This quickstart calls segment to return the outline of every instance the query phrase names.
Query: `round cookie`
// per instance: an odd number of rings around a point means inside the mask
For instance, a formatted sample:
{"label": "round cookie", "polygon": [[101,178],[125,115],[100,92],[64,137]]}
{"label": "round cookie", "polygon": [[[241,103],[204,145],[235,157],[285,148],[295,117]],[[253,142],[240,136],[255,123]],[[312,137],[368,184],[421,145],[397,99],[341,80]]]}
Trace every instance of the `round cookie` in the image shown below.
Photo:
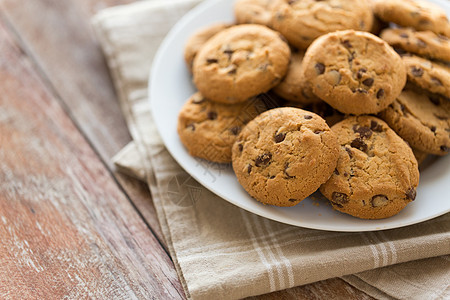
{"label": "round cookie", "polygon": [[328,199],[336,210],[364,219],[378,219],[390,217],[401,211],[407,204],[415,199],[419,178],[418,164],[410,147],[383,121],[375,117],[367,116],[356,116],[348,118],[332,127],[332,131],[337,135],[340,151],[337,167],[328,181],[320,187],[320,191]]}
{"label": "round cookie", "polygon": [[275,1],[272,0],[237,0],[234,5],[234,13],[236,20],[238,24],[258,24],[265,25],[271,28],[272,18],[272,12],[271,7]]}
{"label": "round cookie", "polygon": [[306,0],[274,0],[273,11],[273,27],[284,35],[291,44],[300,49],[305,49],[318,37],[324,34],[340,30],[351,29],[365,31],[372,29],[373,16],[370,4],[365,0],[328,0],[324,1]]}
{"label": "round cookie", "polygon": [[320,185],[328,179],[335,168],[339,151],[335,136],[322,118],[313,113],[292,107],[284,107],[270,110],[263,113],[248,123],[236,140],[232,150],[232,165],[239,182],[248,193],[257,200],[265,204],[280,206],[294,206],[314,192]]}
{"label": "round cookie", "polygon": [[198,89],[204,96],[213,101],[230,104],[245,101],[251,97],[267,91],[278,84],[287,72],[290,56],[290,48],[278,33],[262,25],[246,24],[231,27],[220,32],[207,41],[198,53],[195,59],[193,68],[194,82]]}
{"label": "round cookie", "polygon": [[450,67],[440,63],[435,62],[416,56],[403,55],[402,58],[407,70],[408,81],[409,81],[420,87],[433,93],[436,93],[444,96],[450,99]]}
{"label": "round cookie", "polygon": [[385,110],[380,113],[380,117],[388,123],[390,127],[412,147],[427,153],[438,155],[445,155],[449,153],[450,149],[450,102],[437,96],[429,96],[425,94],[410,90],[404,90],[398,98]]}
{"label": "round cookie", "polygon": [[217,33],[231,26],[232,25],[221,23],[217,23],[210,26],[201,29],[197,31],[187,40],[184,51],[184,58],[187,66],[192,74],[192,67],[194,59],[198,52],[205,43],[208,40]]}
{"label": "round cookie", "polygon": [[229,105],[213,102],[205,98],[200,93],[196,93],[186,102],[179,113],[177,130],[182,142],[187,149],[190,155],[211,161],[221,163],[227,163],[231,162],[231,148],[242,128],[252,119],[269,108],[275,107],[273,102],[268,98],[263,95],[256,97],[244,103],[235,104]]}
{"label": "round cookie", "polygon": [[436,34],[430,31],[416,31],[410,28],[391,28],[389,29],[385,29],[381,34],[381,38],[395,48],[400,48],[409,52],[414,53],[434,59],[446,61],[450,61],[450,39],[444,36]]}
{"label": "round cookie", "polygon": [[315,95],[343,113],[356,115],[378,113],[392,103],[401,92],[406,82],[406,72],[401,57],[383,40],[367,32],[356,32],[352,30],[346,30],[327,34],[317,39],[308,49],[303,60],[301,72],[308,82]]}
{"label": "round cookie", "polygon": [[306,88],[306,83],[303,76],[301,74],[301,66],[304,56],[304,52],[291,50],[291,61],[286,75],[282,81],[278,85],[273,88],[273,92],[287,100],[303,104],[308,104],[322,101],[314,95],[310,89]]}
{"label": "round cookie", "polygon": [[418,30],[424,31],[429,30],[437,34],[441,34],[450,37],[450,24],[445,12],[445,10],[427,1],[415,0],[377,0],[373,6],[374,12],[376,16],[387,22],[392,22],[405,27],[412,27]]}
{"label": "round cookie", "polygon": [[307,104],[306,105],[290,101],[286,103],[285,107],[294,107],[313,112],[323,118],[330,127],[337,123],[341,121],[345,118],[345,115],[330,106],[330,105],[323,101]]}

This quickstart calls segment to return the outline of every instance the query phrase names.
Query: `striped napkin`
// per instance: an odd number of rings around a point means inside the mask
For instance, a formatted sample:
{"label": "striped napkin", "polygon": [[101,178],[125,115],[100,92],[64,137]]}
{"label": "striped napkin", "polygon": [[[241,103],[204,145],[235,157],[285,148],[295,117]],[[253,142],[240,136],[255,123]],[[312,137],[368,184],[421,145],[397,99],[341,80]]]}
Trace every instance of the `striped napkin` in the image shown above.
{"label": "striped napkin", "polygon": [[187,297],[194,299],[232,299],[263,294],[334,277],[340,277],[373,297],[381,299],[450,299],[450,261],[450,214],[420,224],[392,230],[358,233],[346,233],[311,230],[278,223],[255,215],[232,205],[205,189],[182,170],[165,149],[153,123],[147,100],[147,83],[152,59],[162,39],[178,19],[200,0],[148,0],[124,6],[105,9],[93,18],[93,25],[105,54],[129,128],[135,141],[115,156],[115,162],[119,169],[148,182],[164,236]]}

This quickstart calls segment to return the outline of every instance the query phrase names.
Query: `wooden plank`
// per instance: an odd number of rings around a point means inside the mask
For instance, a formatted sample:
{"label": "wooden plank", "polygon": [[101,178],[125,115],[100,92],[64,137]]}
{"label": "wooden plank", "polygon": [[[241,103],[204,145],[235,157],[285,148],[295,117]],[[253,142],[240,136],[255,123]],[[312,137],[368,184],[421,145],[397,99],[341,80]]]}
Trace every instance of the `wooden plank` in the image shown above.
{"label": "wooden plank", "polygon": [[178,299],[184,296],[175,271],[169,258],[120,190],[101,161],[68,117],[39,76],[33,69],[33,65],[0,19],[0,166],[0,299],[9,299],[62,298],[103,298],[126,299],[131,298]]}
{"label": "wooden plank", "polygon": [[68,113],[98,153],[129,197],[145,218],[146,222],[165,248],[163,237],[147,185],[119,174],[115,171],[110,159],[114,155],[131,140],[115,93],[103,55],[90,25],[90,17],[99,10],[113,5],[126,4],[135,0],[42,0],[30,1],[25,5],[19,1],[11,0],[0,1],[0,5],[10,25],[19,36],[25,52],[32,57],[42,75],[49,80],[50,85],[57,95]]}

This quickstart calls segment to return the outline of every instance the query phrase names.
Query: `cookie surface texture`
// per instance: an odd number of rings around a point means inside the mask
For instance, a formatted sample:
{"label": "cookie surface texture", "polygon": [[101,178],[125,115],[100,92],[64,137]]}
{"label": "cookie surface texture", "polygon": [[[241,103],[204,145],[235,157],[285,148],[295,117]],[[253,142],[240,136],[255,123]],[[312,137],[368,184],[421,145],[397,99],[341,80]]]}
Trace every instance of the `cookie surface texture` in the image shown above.
{"label": "cookie surface texture", "polygon": [[364,31],[368,31],[372,28],[373,16],[370,4],[365,0],[328,0],[324,1],[304,0],[275,0],[273,7],[273,27],[284,35],[292,45],[300,49],[305,49],[318,37],[324,34],[340,30],[351,29]]}
{"label": "cookie surface texture", "polygon": [[231,161],[231,148],[238,135],[246,123],[267,109],[271,104],[261,98],[257,97],[244,103],[229,105],[213,102],[203,97],[199,92],[190,97],[180,111],[178,119],[178,133],[182,142],[192,156],[199,157],[211,161],[221,163],[227,163]]}
{"label": "cookie surface texture", "polygon": [[257,200],[265,204],[280,206],[294,206],[319,188],[320,184],[328,179],[335,168],[338,155],[337,141],[335,136],[322,118],[313,113],[295,108],[286,107],[268,110],[250,122],[243,130],[233,146],[232,159],[233,168],[240,183],[247,192]]}
{"label": "cookie surface texture", "polygon": [[439,94],[450,99],[450,67],[440,63],[430,61],[422,57],[403,55],[403,60],[407,70],[408,80],[420,87],[433,93]]}
{"label": "cookie surface texture", "polygon": [[220,32],[207,41],[201,49],[194,60],[193,72],[195,85],[204,96],[213,101],[230,104],[245,101],[251,97],[267,91],[279,83],[287,72],[290,58],[290,48],[278,33],[262,25],[246,24],[231,27]]}
{"label": "cookie surface texture", "polygon": [[348,118],[332,127],[332,131],[337,135],[340,148],[340,153],[337,167],[330,179],[319,189],[336,210],[364,219],[378,219],[390,217],[401,211],[407,204],[415,199],[417,186],[419,182],[419,174],[417,162],[410,147],[383,121],[375,117],[367,116],[356,116]]}
{"label": "cookie surface texture", "polygon": [[450,39],[444,36],[436,34],[430,31],[416,31],[410,28],[391,28],[389,29],[385,29],[381,34],[381,38],[386,41],[395,48],[400,48],[406,51],[433,59],[446,61],[450,61]]}
{"label": "cookie surface texture", "polygon": [[432,96],[410,90],[405,90],[387,109],[380,113],[380,117],[387,122],[393,130],[413,147],[424,152],[439,155],[445,155],[449,153],[450,149],[450,102],[438,96]]}
{"label": "cookie surface texture", "polygon": [[411,27],[417,30],[427,30],[450,37],[450,24],[444,10],[440,7],[433,4],[428,1],[414,0],[376,0],[373,6],[374,12],[378,17],[387,22],[392,22],[405,27]]}
{"label": "cookie surface texture", "polygon": [[271,7],[275,1],[272,0],[237,0],[234,5],[234,13],[236,20],[238,24],[258,24],[265,25],[271,28],[272,20],[272,12]]}
{"label": "cookie surface texture", "polygon": [[231,25],[223,23],[217,23],[210,26],[201,29],[193,33],[189,38],[186,43],[184,51],[184,58],[188,69],[192,72],[193,61],[198,52],[205,43],[208,40],[217,33],[226,28],[230,27]]}
{"label": "cookie surface texture", "polygon": [[309,83],[315,95],[343,113],[356,115],[377,113],[387,107],[400,93],[406,82],[406,71],[401,58],[385,41],[369,33],[349,30],[330,33],[319,38],[307,49],[302,65],[302,74]]}

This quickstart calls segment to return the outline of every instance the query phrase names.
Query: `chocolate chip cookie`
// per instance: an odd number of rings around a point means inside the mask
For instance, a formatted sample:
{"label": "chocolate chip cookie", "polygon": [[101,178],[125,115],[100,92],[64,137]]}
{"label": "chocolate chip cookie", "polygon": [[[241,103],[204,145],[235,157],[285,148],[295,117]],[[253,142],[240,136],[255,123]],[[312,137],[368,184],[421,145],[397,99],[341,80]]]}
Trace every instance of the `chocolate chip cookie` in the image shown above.
{"label": "chocolate chip cookie", "polygon": [[278,85],[273,88],[273,92],[287,100],[293,101],[302,104],[308,104],[318,102],[322,101],[314,95],[311,90],[307,86],[304,78],[301,74],[301,66],[304,56],[304,52],[296,50],[291,50],[291,61],[286,75],[282,81]]}
{"label": "chocolate chip cookie", "polygon": [[450,67],[437,62],[432,62],[426,59],[416,56],[403,55],[403,60],[407,70],[408,80],[420,87],[433,93],[436,93],[444,96],[450,99]]}
{"label": "chocolate chip cookie", "polygon": [[408,52],[414,53],[433,59],[446,61],[450,61],[450,39],[442,35],[438,35],[430,31],[416,31],[410,28],[393,28],[384,30],[381,34],[381,38],[395,48],[400,48]]}
{"label": "chocolate chip cookie", "polygon": [[278,84],[287,72],[290,58],[290,48],[278,33],[262,25],[246,24],[233,26],[220,32],[207,41],[198,53],[194,60],[193,72],[195,85],[204,96],[213,101],[230,104],[245,101],[251,97],[267,91]]}
{"label": "chocolate chip cookie", "polygon": [[325,1],[305,0],[275,0],[273,7],[273,27],[284,35],[292,45],[300,49],[305,49],[318,37],[324,34],[339,30],[352,29],[356,30],[367,31],[372,28],[373,16],[371,8],[369,4],[366,0],[329,0]]}
{"label": "chocolate chip cookie", "polygon": [[386,108],[400,93],[406,82],[406,72],[401,57],[384,41],[370,33],[347,30],[327,34],[316,39],[306,52],[302,65],[301,73],[309,83],[315,95],[343,113],[356,115],[377,113]]}
{"label": "chocolate chip cookie", "polygon": [[450,23],[443,9],[427,1],[415,0],[379,0],[375,2],[373,6],[376,16],[387,22],[392,22],[405,27],[411,27],[417,30],[422,30],[424,31],[429,30],[437,34],[441,34],[450,37]]}
{"label": "chocolate chip cookie", "polygon": [[258,24],[265,25],[271,28],[272,20],[272,12],[271,7],[275,1],[272,0],[237,0],[234,5],[234,12],[236,20],[238,24]]}
{"label": "chocolate chip cookie", "polygon": [[322,118],[314,113],[291,107],[284,107],[270,110],[263,113],[248,123],[236,140],[232,150],[232,165],[239,182],[250,195],[262,203],[279,206],[294,206],[315,191],[320,185],[328,179],[336,166],[338,154],[337,140],[335,136]]}
{"label": "chocolate chip cookie", "polygon": [[261,95],[243,103],[228,105],[210,101],[204,97],[199,92],[190,97],[179,113],[178,122],[178,133],[182,142],[192,156],[199,157],[211,161],[221,163],[227,163],[231,161],[231,148],[241,130],[248,122],[261,113],[275,106],[271,99]]}
{"label": "chocolate chip cookie", "polygon": [[205,43],[208,40],[217,33],[231,26],[230,24],[221,23],[217,23],[210,26],[201,29],[197,31],[187,40],[184,51],[184,58],[188,69],[192,72],[193,61],[195,57],[200,49]]}
{"label": "chocolate chip cookie", "polygon": [[320,190],[336,210],[364,219],[378,219],[390,217],[400,212],[407,204],[415,199],[419,178],[418,164],[410,147],[383,121],[375,117],[367,116],[355,116],[338,123],[332,127],[332,131],[337,135],[340,148],[338,163],[336,168],[329,180],[321,186]]}
{"label": "chocolate chip cookie", "polygon": [[438,96],[429,95],[410,90],[404,90],[401,94],[387,109],[380,113],[380,117],[387,122],[393,130],[413,147],[424,152],[439,155],[445,155],[449,153],[450,149],[450,102]]}

